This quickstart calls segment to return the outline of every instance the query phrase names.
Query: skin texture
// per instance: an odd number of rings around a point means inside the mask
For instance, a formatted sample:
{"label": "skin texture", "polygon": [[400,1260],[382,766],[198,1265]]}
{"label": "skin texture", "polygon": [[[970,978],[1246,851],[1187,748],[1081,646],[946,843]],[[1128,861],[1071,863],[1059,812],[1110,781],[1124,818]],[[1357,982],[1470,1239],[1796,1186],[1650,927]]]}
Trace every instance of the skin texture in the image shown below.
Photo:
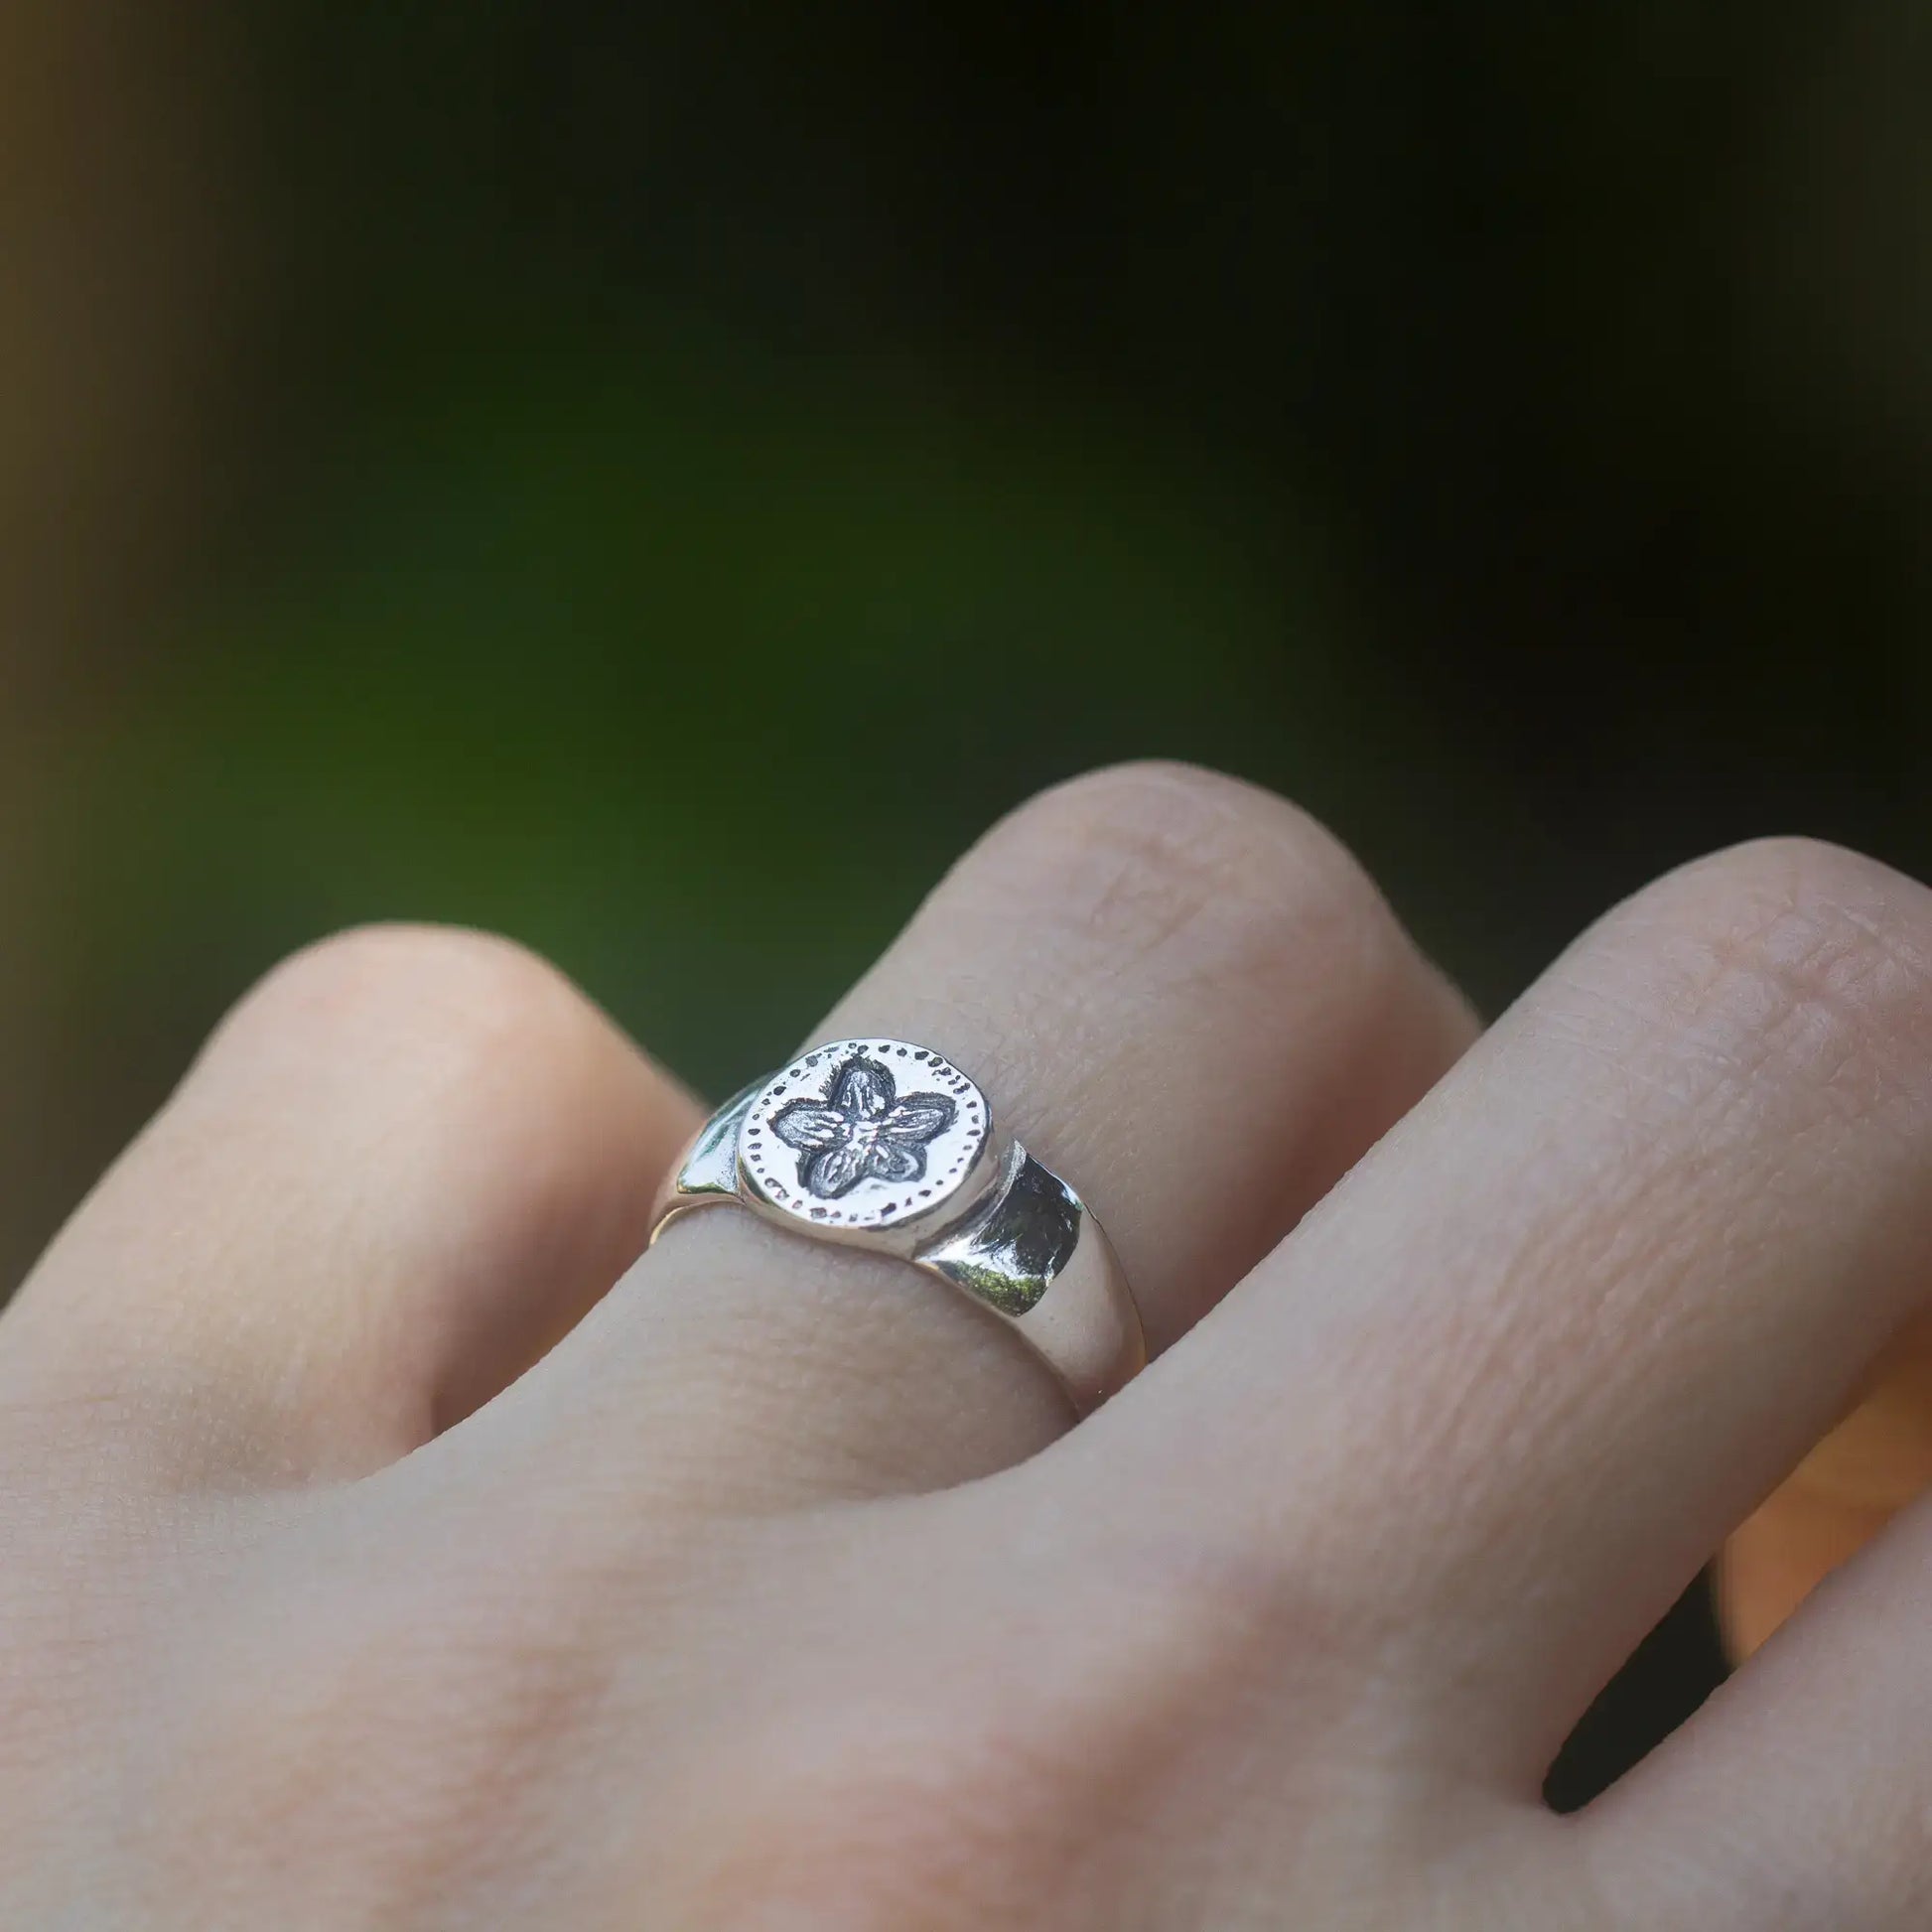
{"label": "skin texture", "polygon": [[[1156,765],[1096,774],[1036,800],[982,841],[813,1037],[880,1032],[928,1040],[973,1074],[1103,1217],[1137,1288],[1159,1359],[1077,1429],[1054,1382],[1008,1330],[904,1268],[719,1212],[680,1223],[641,1261],[643,1203],[699,1109],[547,967],[498,940],[423,929],[352,933],[297,957],[250,994],[0,1319],[0,1923],[37,1932],[458,1932],[461,1927],[612,1932],[1031,1931],[1908,1932],[1932,1915],[1932,1675],[1922,1662],[1932,1526],[1910,1509],[1797,1612],[1690,1725],[1585,1814],[1552,1819],[1537,1788],[1556,1745],[1621,1657],[1734,1527],[1728,1614],[1746,1644],[1917,1479],[1916,1330],[1932,1244],[1932,896],[1855,855],[1796,842],[1731,851],[1665,880],[1605,916],[1483,1038],[1343,850],[1290,805],[1211,774]],[[1886,1370],[1885,1395],[1805,1461]]]}

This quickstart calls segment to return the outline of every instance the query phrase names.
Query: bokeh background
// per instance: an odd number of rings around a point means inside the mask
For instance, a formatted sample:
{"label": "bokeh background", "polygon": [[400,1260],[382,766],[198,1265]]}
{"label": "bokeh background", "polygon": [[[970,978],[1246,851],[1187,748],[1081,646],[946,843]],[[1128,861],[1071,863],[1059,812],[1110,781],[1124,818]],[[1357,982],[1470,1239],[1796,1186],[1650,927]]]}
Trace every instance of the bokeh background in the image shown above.
{"label": "bokeh background", "polygon": [[[1315,0],[1291,8],[557,0],[279,0],[277,5],[0,0],[0,1263],[13,1278],[239,989],[284,949],[345,921],[406,914],[499,926],[549,953],[695,1083],[722,1090],[779,1055],[976,828],[1035,786],[1103,759],[1156,753],[1207,759],[1295,794],[1355,844],[1428,944],[1492,1008],[1604,903],[1679,858],[1759,831],[1826,833],[1932,872],[1932,802],[1923,775],[1932,404],[1932,16],[1902,0],[1631,0],[1558,8],[1499,0]],[[1586,1725],[1554,1787],[1574,1802],[1697,1701],[1718,1670],[1705,1604],[1694,1594]],[[824,951],[777,972],[759,936],[810,907]]]}

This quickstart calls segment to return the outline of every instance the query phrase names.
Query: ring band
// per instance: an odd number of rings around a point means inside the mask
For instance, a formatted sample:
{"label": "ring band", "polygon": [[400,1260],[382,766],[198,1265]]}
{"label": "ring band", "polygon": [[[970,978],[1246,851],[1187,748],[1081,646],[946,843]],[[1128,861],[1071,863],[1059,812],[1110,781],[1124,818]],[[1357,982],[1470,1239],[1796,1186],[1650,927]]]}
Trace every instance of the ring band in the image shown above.
{"label": "ring band", "polygon": [[724,1104],[692,1138],[653,1205],[651,1241],[680,1215],[708,1205],[738,1204],[798,1234],[897,1256],[955,1286],[1015,1328],[1055,1371],[1080,1415],[1088,1414],[1146,1364],[1141,1318],[1112,1246],[1078,1193],[1013,1139],[996,1135],[991,1105],[972,1079],[931,1048],[876,1036],[818,1046]]}

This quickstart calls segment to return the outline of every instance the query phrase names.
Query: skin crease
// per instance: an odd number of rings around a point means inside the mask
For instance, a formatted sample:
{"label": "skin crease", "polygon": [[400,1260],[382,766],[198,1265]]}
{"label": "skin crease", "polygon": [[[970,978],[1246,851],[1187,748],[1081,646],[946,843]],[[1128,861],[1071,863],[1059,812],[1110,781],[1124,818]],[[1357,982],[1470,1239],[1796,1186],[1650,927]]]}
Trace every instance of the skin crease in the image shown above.
{"label": "skin crease", "polygon": [[1782,841],[1706,860],[1607,915],[1484,1038],[1343,850],[1292,806],[1210,773],[1137,765],[1059,787],[994,828],[813,1038],[891,1033],[946,1051],[1102,1215],[1137,1289],[1158,1360],[1077,1429],[1050,1377],[1009,1331],[905,1270],[721,1212],[680,1224],[641,1260],[643,1202],[700,1109],[550,969],[500,940],[411,928],[349,934],[296,957],[251,993],[0,1318],[0,1924],[30,1932],[1920,1932],[1932,1914],[1932,1678],[1921,1659],[1932,1529],[1910,1510],[1815,1594],[1679,1735],[1579,1817],[1544,1812],[1540,1775],[1593,1691],[1729,1531],[1725,1611],[1740,1648],[1758,1643],[1817,1574],[1918,1486],[1931,1356],[1919,1308],[1932,1240],[1932,895],[1849,853]]}

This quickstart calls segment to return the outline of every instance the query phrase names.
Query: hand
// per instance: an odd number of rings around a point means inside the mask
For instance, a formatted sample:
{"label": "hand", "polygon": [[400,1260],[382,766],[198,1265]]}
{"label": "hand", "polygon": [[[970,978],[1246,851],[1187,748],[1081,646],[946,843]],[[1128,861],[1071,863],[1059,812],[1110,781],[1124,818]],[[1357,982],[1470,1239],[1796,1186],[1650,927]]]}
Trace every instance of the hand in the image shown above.
{"label": "hand", "polygon": [[1585,1814],[1558,1821],[1538,1801],[1541,1773],[1584,1706],[1725,1534],[1829,1427],[1920,1299],[1932,1227],[1932,897],[1859,858],[1797,843],[1734,851],[1659,883],[1587,935],[1483,1040],[1345,855],[1291,807],[1232,782],[1156,766],[1086,778],[1031,805],[968,856],[820,1035],[892,1032],[947,1050],[1102,1215],[1133,1281],[1160,1360],[1084,1424],[1013,1332],[902,1263],[802,1241],[729,1209],[689,1218],[635,1264],[651,1189],[697,1110],[549,970],[498,941],[402,929],[337,939],[285,965],[243,1003],[0,1321],[0,1924],[60,1932],[924,1931],[1909,1932],[1932,1914],[1932,1524],[1905,1520],[1833,1582],[1679,1734]]}

